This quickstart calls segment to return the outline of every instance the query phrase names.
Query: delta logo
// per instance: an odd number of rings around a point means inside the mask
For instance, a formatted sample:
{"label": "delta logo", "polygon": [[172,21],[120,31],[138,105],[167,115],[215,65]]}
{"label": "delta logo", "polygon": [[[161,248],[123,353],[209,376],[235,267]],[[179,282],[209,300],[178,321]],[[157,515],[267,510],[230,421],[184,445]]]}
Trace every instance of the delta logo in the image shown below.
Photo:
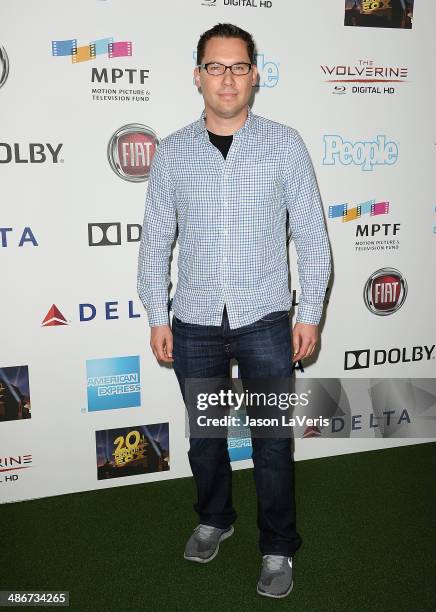
{"label": "delta logo", "polygon": [[[141,313],[137,311],[133,300],[128,300],[127,305],[123,308],[118,301],[109,301],[105,302],[101,305],[96,305],[90,302],[78,304],[78,318],[80,323],[103,319],[107,321],[112,320],[117,320],[126,316],[129,319],[141,318]],[[65,326],[71,323],[56,305],[52,305],[43,319],[41,323],[41,327]]]}
{"label": "delta logo", "polygon": [[52,305],[43,320],[41,324],[42,327],[61,326],[68,325],[68,321],[54,303]]}
{"label": "delta logo", "polygon": [[114,37],[109,37],[101,39],[94,40],[85,45],[78,46],[78,39],[58,40],[52,40],[52,56],[57,57],[70,57],[73,64],[79,63],[96,59],[96,56],[103,55],[110,59],[132,56],[132,41],[114,41]]}

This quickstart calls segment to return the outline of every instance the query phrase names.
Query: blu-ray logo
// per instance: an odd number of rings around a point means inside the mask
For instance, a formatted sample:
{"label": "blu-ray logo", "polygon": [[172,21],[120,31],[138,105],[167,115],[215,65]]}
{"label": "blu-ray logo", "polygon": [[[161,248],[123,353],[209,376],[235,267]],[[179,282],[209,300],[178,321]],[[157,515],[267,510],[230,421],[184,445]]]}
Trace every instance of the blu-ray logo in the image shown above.
{"label": "blu-ray logo", "polygon": [[392,165],[396,163],[398,159],[398,144],[392,141],[387,141],[386,136],[382,135],[377,135],[375,140],[371,141],[358,141],[356,142],[344,141],[340,135],[324,135],[324,152],[323,165],[334,165],[338,163],[345,165],[354,164],[360,166],[363,171],[372,171],[375,165]]}

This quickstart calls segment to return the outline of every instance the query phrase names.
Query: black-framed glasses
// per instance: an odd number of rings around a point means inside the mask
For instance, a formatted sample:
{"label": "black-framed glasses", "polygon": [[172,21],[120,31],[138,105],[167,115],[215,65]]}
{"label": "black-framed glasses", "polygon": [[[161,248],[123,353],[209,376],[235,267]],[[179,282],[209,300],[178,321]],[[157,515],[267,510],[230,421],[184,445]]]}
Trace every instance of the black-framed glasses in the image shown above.
{"label": "black-framed glasses", "polygon": [[197,66],[206,70],[208,74],[215,76],[219,76],[224,74],[227,69],[230,69],[232,73],[237,76],[241,76],[246,75],[250,72],[252,65],[251,63],[240,62],[228,66],[220,63],[214,62],[208,62],[210,63],[201,64]]}

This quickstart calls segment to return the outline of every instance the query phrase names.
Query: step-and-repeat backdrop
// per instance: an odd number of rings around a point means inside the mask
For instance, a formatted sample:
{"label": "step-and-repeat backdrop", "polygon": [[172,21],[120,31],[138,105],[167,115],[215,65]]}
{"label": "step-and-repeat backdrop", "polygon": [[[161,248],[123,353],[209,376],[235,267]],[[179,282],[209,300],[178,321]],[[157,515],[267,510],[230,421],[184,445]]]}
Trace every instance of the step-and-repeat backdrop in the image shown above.
{"label": "step-and-repeat backdrop", "polygon": [[[434,124],[436,3],[425,0],[208,0],[164,1],[119,0],[17,1],[0,6],[0,259],[1,299],[0,372],[0,496],[2,502],[189,476],[184,408],[174,372],[156,362],[150,350],[148,320],[136,293],[136,266],[149,167],[161,138],[198,118],[204,106],[192,78],[199,34],[219,22],[233,22],[255,35],[260,78],[252,102],[253,112],[299,129],[311,153],[320,188],[334,258],[322,324],[321,349],[313,360],[297,364],[296,376],[313,380],[331,425],[301,427],[296,434],[296,460],[428,440],[408,413],[413,398],[424,399],[421,417],[436,399],[426,382],[434,375],[436,334],[434,325],[436,224],[436,128]],[[234,470],[250,466],[250,440],[235,433],[228,441]],[[293,244],[289,245],[294,303],[298,305],[299,289]],[[177,246],[171,272],[176,285]]]}

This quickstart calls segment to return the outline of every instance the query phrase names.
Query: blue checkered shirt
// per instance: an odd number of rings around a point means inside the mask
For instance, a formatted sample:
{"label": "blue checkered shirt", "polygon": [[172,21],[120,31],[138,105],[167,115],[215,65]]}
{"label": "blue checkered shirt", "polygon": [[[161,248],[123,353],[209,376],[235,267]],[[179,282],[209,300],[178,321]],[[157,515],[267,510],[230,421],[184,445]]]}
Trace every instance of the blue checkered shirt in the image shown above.
{"label": "blue checkered shirt", "polygon": [[171,308],[178,319],[188,323],[220,326],[225,304],[231,329],[250,324],[274,311],[291,309],[292,303],[288,279],[286,212],[289,216],[289,228],[297,251],[299,276],[301,290],[297,318],[299,322],[318,324],[321,317],[326,288],[330,273],[330,252],[320,197],[311,161],[302,138],[296,130],[256,115],[249,109],[244,126],[236,132],[226,159],[210,141],[206,130],[204,111],[197,121],[164,138],[159,145],[153,158],[147,193],[138,264],[138,293],[146,309],[150,326],[169,324],[169,259],[178,228],[178,281]]}

